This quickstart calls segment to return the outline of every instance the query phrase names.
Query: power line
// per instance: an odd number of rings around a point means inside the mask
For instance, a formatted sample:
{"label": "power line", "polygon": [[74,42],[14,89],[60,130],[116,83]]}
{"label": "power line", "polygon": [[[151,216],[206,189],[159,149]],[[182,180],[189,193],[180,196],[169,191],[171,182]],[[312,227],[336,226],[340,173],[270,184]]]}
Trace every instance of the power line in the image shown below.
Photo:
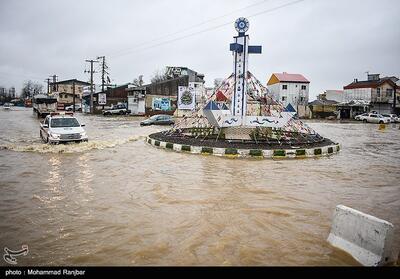
{"label": "power line", "polygon": [[[205,29],[183,36],[172,39],[152,45],[145,47],[134,48],[121,53],[118,55],[114,55],[114,57],[116,57],[126,55],[136,50],[136,48],[138,52],[156,47],[173,42],[174,42],[203,33],[208,32],[234,23],[231,21],[225,23],[218,25]],[[307,0],[297,0],[282,5],[255,13],[247,16],[247,18],[255,17],[260,15],[263,14],[273,12],[280,9],[293,5],[294,5]]]}
{"label": "power line", "polygon": [[154,39],[149,40],[126,49],[123,49],[109,55],[111,57],[118,56],[121,52],[125,52],[128,50],[134,49],[153,42],[179,34],[190,30],[208,23],[228,16],[252,7],[257,6],[266,2],[270,1],[272,0],[262,0],[262,1],[252,4],[236,10],[230,12],[221,16],[215,17],[201,22],[178,31],[161,36]]}

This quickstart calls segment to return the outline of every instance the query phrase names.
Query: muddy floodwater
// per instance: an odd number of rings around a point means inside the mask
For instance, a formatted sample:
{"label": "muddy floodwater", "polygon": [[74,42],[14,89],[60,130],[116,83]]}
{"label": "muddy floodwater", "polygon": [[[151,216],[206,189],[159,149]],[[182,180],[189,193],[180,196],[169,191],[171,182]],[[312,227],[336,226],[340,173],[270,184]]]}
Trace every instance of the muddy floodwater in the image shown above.
{"label": "muddy floodwater", "polygon": [[[6,247],[17,250],[24,244],[29,245],[29,255],[18,257],[19,265],[358,265],[349,255],[333,248],[326,242],[335,206],[343,204],[392,222],[395,227],[395,247],[400,248],[400,135],[399,124],[391,124],[381,132],[376,124],[324,122],[308,122],[310,126],[324,136],[341,143],[342,151],[331,157],[295,160],[258,160],[232,159],[201,155],[183,154],[154,148],[143,141],[146,135],[164,129],[163,127],[139,127],[140,118],[90,116],[77,114],[81,122],[85,122],[89,143],[50,146],[42,143],[39,137],[39,122],[30,109],[13,107],[11,111],[0,110],[0,251]],[[1,256],[1,265],[6,265]]]}

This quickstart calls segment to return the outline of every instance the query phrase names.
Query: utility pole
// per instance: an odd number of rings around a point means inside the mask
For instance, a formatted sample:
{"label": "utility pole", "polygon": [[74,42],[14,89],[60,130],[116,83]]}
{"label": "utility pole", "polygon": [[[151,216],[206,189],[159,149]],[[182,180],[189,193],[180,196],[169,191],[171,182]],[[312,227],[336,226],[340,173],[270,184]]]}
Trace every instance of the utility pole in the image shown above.
{"label": "utility pole", "polygon": [[393,105],[392,113],[395,114],[396,114],[396,103],[397,93],[396,95],[397,91],[397,85],[395,82],[394,86],[394,90],[393,88],[394,92]]}
{"label": "utility pole", "polygon": [[90,113],[94,114],[92,113],[94,112],[93,105],[93,73],[95,73],[93,69],[93,63],[98,63],[98,61],[96,60],[88,60],[88,59],[84,61],[91,63],[90,64],[90,71],[84,71],[90,73],[90,106]]}
{"label": "utility pole", "polygon": [[[108,71],[107,73],[108,66],[106,64],[105,60],[105,56],[100,56],[96,58],[102,60],[101,65],[102,77],[101,75],[102,83],[102,93],[104,93],[104,88],[106,84],[106,74],[109,75]],[[109,78],[107,75],[107,79],[109,80]],[[104,110],[104,106],[103,104],[103,108]]]}
{"label": "utility pole", "polygon": [[49,95],[50,91],[50,78],[48,78],[44,81],[47,81],[47,95]]}
{"label": "utility pole", "polygon": [[58,76],[54,74],[55,75],[49,76],[52,78],[52,82],[53,86],[52,92],[54,91],[58,91],[58,86],[56,84]]}
{"label": "utility pole", "polygon": [[106,74],[110,74],[105,70],[109,68],[108,67],[106,64],[105,60],[105,56],[100,56],[98,57],[97,58],[97,59],[101,59],[102,61],[101,60],[102,76],[101,75],[102,83],[102,92],[104,92],[104,89],[106,82],[105,78]]}
{"label": "utility pole", "polygon": [[73,111],[75,114],[75,80],[73,80],[72,83],[73,100]]}

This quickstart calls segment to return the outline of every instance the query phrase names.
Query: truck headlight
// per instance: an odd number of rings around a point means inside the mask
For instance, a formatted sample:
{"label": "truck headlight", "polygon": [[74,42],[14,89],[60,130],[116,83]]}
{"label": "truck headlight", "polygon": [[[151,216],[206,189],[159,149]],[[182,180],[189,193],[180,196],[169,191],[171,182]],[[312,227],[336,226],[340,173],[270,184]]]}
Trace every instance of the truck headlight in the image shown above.
{"label": "truck headlight", "polygon": [[51,137],[55,139],[59,139],[60,138],[60,134],[51,133],[50,136]]}

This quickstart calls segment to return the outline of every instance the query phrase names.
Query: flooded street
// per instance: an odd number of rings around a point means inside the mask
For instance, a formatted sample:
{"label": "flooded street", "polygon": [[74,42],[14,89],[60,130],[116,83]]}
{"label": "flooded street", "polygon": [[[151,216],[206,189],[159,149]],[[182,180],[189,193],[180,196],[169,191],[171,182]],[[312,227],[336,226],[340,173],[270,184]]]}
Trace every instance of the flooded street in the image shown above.
{"label": "flooded street", "polygon": [[383,131],[378,131],[378,125],[358,123],[335,123],[309,122],[310,126],[324,136],[341,143],[342,150],[338,155],[315,159],[291,160],[257,160],[231,159],[209,156],[177,153],[154,148],[144,142],[145,136],[164,127],[139,127],[140,118],[76,115],[86,127],[89,143],[50,146],[42,143],[39,137],[39,122],[30,109],[14,107],[12,111],[0,111],[0,248],[18,249],[23,244],[29,245],[29,255],[18,259],[20,265],[359,265],[349,255],[333,248],[326,242],[335,205],[342,204],[392,222],[395,227],[395,246],[400,248],[400,124],[391,124]]}

